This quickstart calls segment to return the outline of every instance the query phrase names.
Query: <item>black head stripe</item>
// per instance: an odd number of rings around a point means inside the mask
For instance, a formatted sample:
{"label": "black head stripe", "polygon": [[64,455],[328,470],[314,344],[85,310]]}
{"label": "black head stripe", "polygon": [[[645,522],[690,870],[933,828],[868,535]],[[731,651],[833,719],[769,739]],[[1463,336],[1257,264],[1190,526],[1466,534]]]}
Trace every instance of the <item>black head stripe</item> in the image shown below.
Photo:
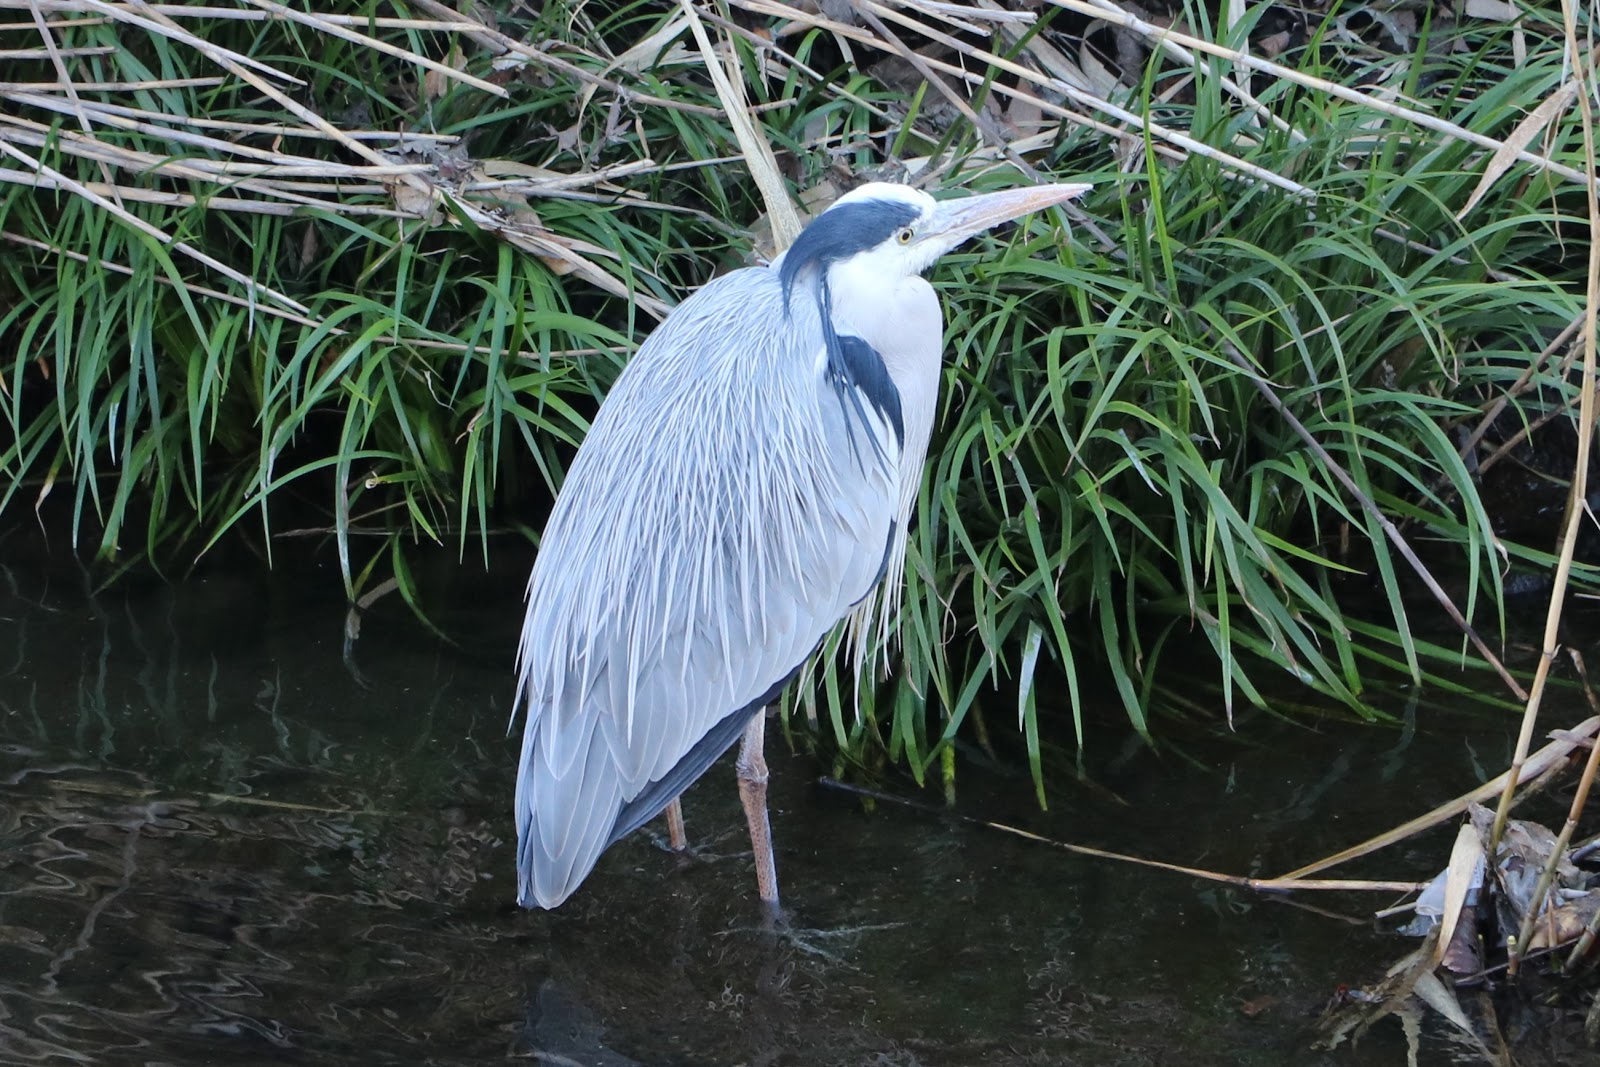
{"label": "black head stripe", "polygon": [[872,406],[889,424],[899,445],[904,446],[904,426],[900,394],[881,355],[861,337],[834,334],[830,331],[828,350],[828,373],[836,388],[843,394],[852,389],[852,400],[858,406],[864,401]]}
{"label": "black head stripe", "polygon": [[781,268],[780,278],[786,303],[796,281],[811,269],[821,269],[883,243],[899,230],[913,223],[922,214],[914,205],[885,199],[867,199],[834,207],[822,214],[805,229],[786,253]]}

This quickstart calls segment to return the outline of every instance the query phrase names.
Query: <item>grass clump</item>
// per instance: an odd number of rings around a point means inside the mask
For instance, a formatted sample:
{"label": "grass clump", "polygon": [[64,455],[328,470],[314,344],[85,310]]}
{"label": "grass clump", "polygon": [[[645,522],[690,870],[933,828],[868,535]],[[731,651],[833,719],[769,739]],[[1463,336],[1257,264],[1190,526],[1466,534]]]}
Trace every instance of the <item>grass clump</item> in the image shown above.
{"label": "grass clump", "polygon": [[[1059,0],[1037,18],[981,7],[920,13],[869,4],[843,22],[767,0],[700,9],[796,191],[885,174],[982,189],[1044,174],[1096,182],[1066,241],[1048,220],[946,259],[934,277],[951,315],[945,390],[908,565],[902,667],[855,699],[831,668],[820,691],[842,753],[952,780],[956,737],[995,738],[981,711],[998,688],[1043,790],[1044,714],[1069,715],[1082,742],[1089,679],[1105,679],[1135,729],[1149,734],[1151,709],[1195,710],[1161,672],[1169,648],[1209,648],[1225,705],[1260,703],[1263,661],[1363,713],[1372,670],[1395,668],[1446,686],[1455,667],[1497,661],[1507,566],[1549,567],[1548,547],[1511,539],[1485,499],[1477,464],[1518,427],[1565,409],[1577,393],[1561,332],[1581,311],[1588,242],[1576,126],[1553,105],[1534,144],[1528,105],[1566,93],[1563,34],[1530,12],[1516,25],[1419,26],[1386,52],[1351,38],[1334,16],[1287,33],[1186,8],[1163,39],[1122,10]],[[746,256],[760,206],[734,134],[677,4],[613,3],[482,20],[431,2],[285,15],[253,4],[160,14],[58,3],[43,22],[6,22],[0,72],[0,330],[8,355],[0,395],[0,514],[67,497],[76,546],[116,564],[180,567],[225,537],[270,551],[289,526],[325,529],[353,601],[390,579],[421,610],[410,546],[432,540],[485,560],[498,531],[549,501],[597,403],[631,348],[681,292]],[[1418,635],[1453,610],[1481,639]]]}

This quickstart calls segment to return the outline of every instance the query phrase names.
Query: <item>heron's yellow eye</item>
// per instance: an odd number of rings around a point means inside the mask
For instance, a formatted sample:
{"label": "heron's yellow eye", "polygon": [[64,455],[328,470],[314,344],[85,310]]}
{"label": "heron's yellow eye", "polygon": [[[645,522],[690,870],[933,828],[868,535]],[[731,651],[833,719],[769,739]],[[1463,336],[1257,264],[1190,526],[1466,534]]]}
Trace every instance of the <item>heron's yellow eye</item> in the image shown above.
{"label": "heron's yellow eye", "polygon": [[902,245],[909,244],[914,235],[912,229],[908,227],[900,230],[897,236],[898,242]]}

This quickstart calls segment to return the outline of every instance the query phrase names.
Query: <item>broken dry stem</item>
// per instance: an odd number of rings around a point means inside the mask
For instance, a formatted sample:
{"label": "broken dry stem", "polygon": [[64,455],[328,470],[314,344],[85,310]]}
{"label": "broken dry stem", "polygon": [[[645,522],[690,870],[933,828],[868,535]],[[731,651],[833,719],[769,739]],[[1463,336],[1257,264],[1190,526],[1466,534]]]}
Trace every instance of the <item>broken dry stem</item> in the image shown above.
{"label": "broken dry stem", "polygon": [[[1520,948],[1530,943],[1536,922],[1543,915],[1548,915],[1545,903],[1556,876],[1559,862],[1566,855],[1600,763],[1600,744],[1591,744],[1583,772],[1569,809],[1568,816],[1549,853],[1514,944],[1510,947],[1507,973],[1515,977],[1520,959]],[[1554,943],[1556,936],[1552,928],[1549,939]],[[1586,927],[1585,936],[1590,934]],[[1594,919],[1588,926],[1593,927]]]}
{"label": "broken dry stem", "polygon": [[[1562,968],[1563,975],[1572,975],[1592,949],[1596,939],[1600,934],[1600,909],[1597,909],[1588,922],[1583,932],[1574,944]],[[1551,946],[1551,952],[1561,946]],[[1530,954],[1523,959],[1533,958]]]}
{"label": "broken dry stem", "polygon": [[[1540,916],[1546,913],[1545,903],[1556,876],[1559,862],[1565,856],[1584,808],[1600,762],[1600,744],[1591,744],[1582,774],[1570,805],[1568,815],[1554,845],[1548,853],[1543,870],[1523,919],[1516,941],[1510,946],[1508,956],[1508,974],[1514,977],[1517,973],[1521,948],[1531,943],[1534,927]],[[1583,936],[1592,938],[1590,931],[1596,923],[1592,918]],[[1575,951],[1567,966],[1582,957]],[[1585,679],[1585,688],[1592,701],[1593,695]],[[1552,928],[1549,940],[1553,943],[1557,938]]]}

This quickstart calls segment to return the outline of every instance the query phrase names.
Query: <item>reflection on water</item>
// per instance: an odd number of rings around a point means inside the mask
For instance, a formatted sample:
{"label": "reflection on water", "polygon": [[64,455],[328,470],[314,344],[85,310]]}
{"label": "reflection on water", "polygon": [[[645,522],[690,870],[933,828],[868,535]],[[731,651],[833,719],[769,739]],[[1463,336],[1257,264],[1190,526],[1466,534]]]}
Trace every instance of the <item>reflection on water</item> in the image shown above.
{"label": "reflection on water", "polygon": [[[1296,1064],[1403,1063],[1399,1034],[1372,1034],[1353,1052],[1310,1049],[1311,1024],[1339,983],[1368,981],[1409,946],[1362,919],[1389,899],[1317,898],[1321,913],[1163,874],[1093,862],[914,812],[861,807],[814,785],[815,767],[770,740],[780,873],[801,937],[776,941],[759,929],[731,766],[716,768],[685,802],[699,858],[684,862],[639,834],[610,851],[582,890],[558,913],[515,908],[508,804],[516,745],[504,736],[517,585],[474,603],[497,622],[457,649],[424,645],[409,622],[369,626],[356,648],[362,684],[342,660],[343,608],[282,587],[211,581],[91,600],[56,589],[23,588],[1,602],[0,689],[0,1063],[194,1063],[294,1061],[461,1064],[508,1057],[584,1067],[673,1064]],[[1139,750],[1098,772],[1096,788],[1058,787],[1049,816],[1034,811],[1026,778],[965,779],[964,810],[1077,841],[1240,873],[1277,874],[1466,788],[1475,760],[1493,769],[1510,744],[1503,730],[1445,739],[1378,729],[1299,730],[1256,720],[1241,733],[1276,750],[1213,746],[1211,771]],[[1424,876],[1448,849],[1433,838],[1367,869],[1389,877]],[[1103,730],[1092,749],[1117,756],[1122,739]]]}

